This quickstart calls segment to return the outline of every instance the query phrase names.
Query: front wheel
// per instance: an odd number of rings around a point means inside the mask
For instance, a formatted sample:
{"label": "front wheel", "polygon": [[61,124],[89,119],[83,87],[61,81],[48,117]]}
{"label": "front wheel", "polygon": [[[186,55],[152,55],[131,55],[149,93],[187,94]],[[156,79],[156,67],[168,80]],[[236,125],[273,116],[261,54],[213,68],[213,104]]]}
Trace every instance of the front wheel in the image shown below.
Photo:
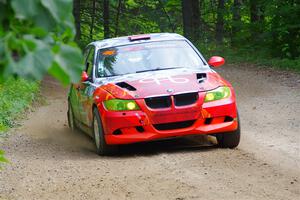
{"label": "front wheel", "polygon": [[238,123],[238,127],[237,130],[230,132],[223,133],[219,134],[216,134],[217,142],[218,140],[218,145],[222,148],[234,148],[238,146],[240,141],[240,125],[239,116],[237,119]]}
{"label": "front wheel", "polygon": [[105,140],[103,127],[102,124],[101,119],[99,114],[98,109],[95,108],[93,111],[94,116],[93,119],[93,128],[94,138],[96,149],[97,154],[100,155],[112,155],[117,152],[118,148],[118,146],[114,145],[108,145]]}

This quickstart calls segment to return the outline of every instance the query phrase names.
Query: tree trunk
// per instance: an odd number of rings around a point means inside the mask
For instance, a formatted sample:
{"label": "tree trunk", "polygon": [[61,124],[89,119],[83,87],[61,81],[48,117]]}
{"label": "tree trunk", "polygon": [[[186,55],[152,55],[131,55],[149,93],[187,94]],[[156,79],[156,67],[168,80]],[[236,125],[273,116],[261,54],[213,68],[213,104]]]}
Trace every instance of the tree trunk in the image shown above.
{"label": "tree trunk", "polygon": [[241,17],[240,12],[241,4],[241,0],[234,0],[233,7],[233,18],[232,27],[231,40],[231,44],[232,46],[236,46],[238,42],[237,35],[241,28]]}
{"label": "tree trunk", "polygon": [[104,30],[104,38],[108,38],[110,37],[109,22],[109,0],[103,0],[103,16],[104,24],[103,22]]}
{"label": "tree trunk", "polygon": [[173,31],[171,32],[175,32],[175,27],[171,20],[170,16],[166,10],[162,1],[160,0],[159,1],[160,5],[168,20],[170,29]]}
{"label": "tree trunk", "polygon": [[223,15],[224,11],[224,0],[218,0],[217,16],[216,31],[216,40],[217,44],[221,44],[223,43],[224,25],[224,16],[223,18],[224,14]]}
{"label": "tree trunk", "polygon": [[186,37],[194,42],[196,42],[199,40],[200,34],[200,15],[199,4],[199,0],[182,0],[182,7],[183,25],[184,33],[185,37]]}
{"label": "tree trunk", "polygon": [[91,20],[90,31],[90,40],[93,40],[93,32],[94,26],[95,16],[96,4],[96,0],[93,0],[92,9],[91,14],[92,12],[91,16]]}
{"label": "tree trunk", "polygon": [[257,0],[250,0],[250,19],[251,23],[255,23],[259,21],[259,16],[258,11],[259,13],[257,2]]}
{"label": "tree trunk", "polygon": [[115,28],[115,32],[114,36],[117,37],[118,36],[119,28],[119,20],[121,12],[122,2],[122,0],[118,0],[117,15],[116,14]]}
{"label": "tree trunk", "polygon": [[75,23],[75,27],[76,31],[75,40],[77,43],[80,39],[81,35],[80,20],[81,22],[80,15],[80,0],[74,0],[73,3],[73,12]]}
{"label": "tree trunk", "polygon": [[238,31],[238,26],[241,20],[240,10],[241,6],[241,0],[234,0],[233,9],[233,31],[236,32]]}
{"label": "tree trunk", "polygon": [[260,23],[262,23],[264,19],[263,10],[264,9],[262,4],[263,2],[259,0],[250,0],[250,13],[251,31],[252,39],[256,39],[257,38],[257,34],[262,32],[262,26],[264,26]]}
{"label": "tree trunk", "polygon": [[264,19],[264,4],[263,6],[264,1],[258,0],[250,0],[250,19],[251,23],[262,22]]}

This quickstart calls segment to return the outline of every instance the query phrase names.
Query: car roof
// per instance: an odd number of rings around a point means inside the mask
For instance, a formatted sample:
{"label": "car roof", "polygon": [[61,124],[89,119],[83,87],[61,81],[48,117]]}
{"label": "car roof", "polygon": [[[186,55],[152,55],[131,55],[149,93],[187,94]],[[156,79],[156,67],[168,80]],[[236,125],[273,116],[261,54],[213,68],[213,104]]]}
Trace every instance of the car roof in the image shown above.
{"label": "car roof", "polygon": [[[89,45],[93,45],[101,49],[102,48],[107,48],[117,46],[127,45],[132,44],[136,44],[146,42],[158,41],[177,40],[186,40],[186,38],[178,34],[174,33],[150,33],[152,34],[147,34],[145,35],[150,36],[150,39],[131,41],[130,42],[129,36],[118,37],[114,38],[106,39],[98,41],[95,41],[89,44]],[[139,35],[142,36],[144,35]]]}

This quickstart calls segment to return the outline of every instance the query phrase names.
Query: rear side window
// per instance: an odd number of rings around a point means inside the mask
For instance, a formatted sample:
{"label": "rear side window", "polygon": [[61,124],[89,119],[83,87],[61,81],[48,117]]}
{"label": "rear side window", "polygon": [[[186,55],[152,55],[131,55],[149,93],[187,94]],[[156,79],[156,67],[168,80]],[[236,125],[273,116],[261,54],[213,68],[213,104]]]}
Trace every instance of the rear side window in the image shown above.
{"label": "rear side window", "polygon": [[94,62],[95,51],[95,47],[91,46],[88,51],[87,54],[88,54],[86,60],[86,68],[85,70],[89,76],[90,77],[92,77]]}

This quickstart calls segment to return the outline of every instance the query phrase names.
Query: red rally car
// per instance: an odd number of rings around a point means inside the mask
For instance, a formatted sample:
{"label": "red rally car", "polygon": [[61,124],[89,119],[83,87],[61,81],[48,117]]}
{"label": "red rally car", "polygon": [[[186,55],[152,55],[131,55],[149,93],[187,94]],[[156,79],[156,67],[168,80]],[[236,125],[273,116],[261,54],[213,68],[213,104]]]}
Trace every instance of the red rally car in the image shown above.
{"label": "red rally car", "polygon": [[214,56],[207,62],[201,54],[190,41],[178,34],[158,33],[146,35],[138,35],[108,39],[90,43],[87,47],[85,53],[85,69],[82,74],[82,79],[80,83],[71,85],[68,97],[68,121],[71,129],[79,128],[94,138],[98,155],[105,155],[115,151],[119,145],[187,135],[207,134],[216,136],[219,146],[227,148],[233,148],[239,145],[240,137],[240,127],[234,90],[229,82],[224,79],[209,66],[218,67],[224,64],[225,60],[221,57]]}

